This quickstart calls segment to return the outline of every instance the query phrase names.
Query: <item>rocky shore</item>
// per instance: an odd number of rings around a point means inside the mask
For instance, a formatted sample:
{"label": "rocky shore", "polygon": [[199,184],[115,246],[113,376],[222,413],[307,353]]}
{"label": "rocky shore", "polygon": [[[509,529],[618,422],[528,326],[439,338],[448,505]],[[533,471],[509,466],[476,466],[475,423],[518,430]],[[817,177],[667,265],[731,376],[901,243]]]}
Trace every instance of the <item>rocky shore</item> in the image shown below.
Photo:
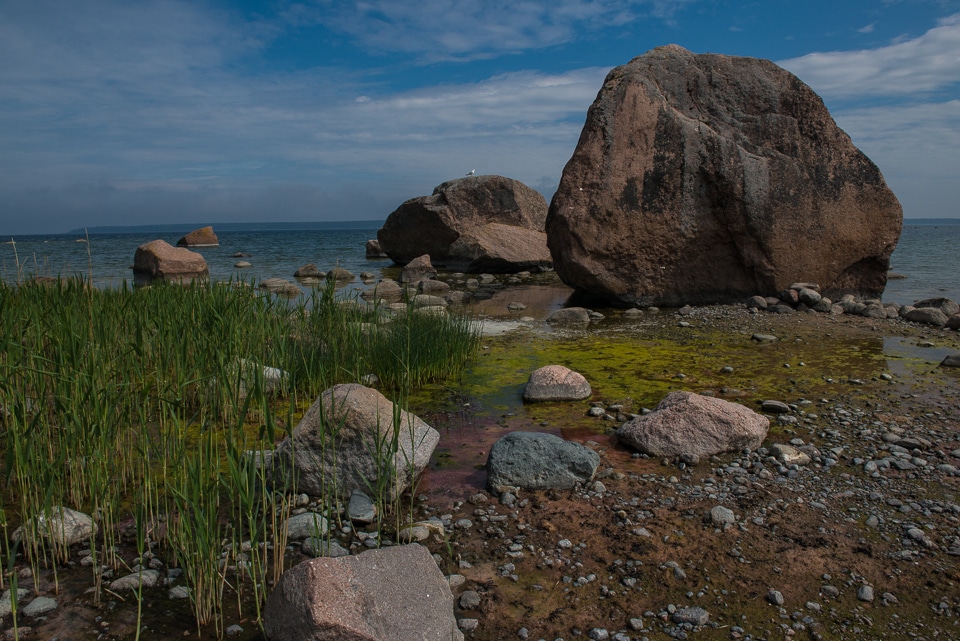
{"label": "rocky shore", "polygon": [[[807,311],[780,314],[756,311],[743,304],[658,311],[587,310],[588,325],[544,322],[566,294],[550,284],[491,288],[490,297],[477,304],[493,334],[459,390],[436,390],[410,407],[441,433],[441,442],[417,491],[411,519],[424,525],[399,537],[375,531],[345,511],[328,542],[290,540],[287,555],[290,565],[322,553],[334,556],[416,540],[429,548],[452,589],[458,626],[467,639],[811,639],[958,638],[960,624],[960,500],[958,496],[960,389],[957,370],[939,365],[947,354],[960,353],[960,336],[951,329],[907,321],[898,314],[880,317]],[[617,433],[622,424],[651,410],[671,390],[733,400],[769,418],[771,428],[758,448],[694,459],[650,457],[622,443]],[[598,461],[594,478],[565,489],[489,488],[483,467],[492,444],[506,434],[519,431],[552,433],[591,451]],[[136,606],[120,585],[99,609],[89,603],[88,546],[78,545],[74,560],[60,571],[61,592],[50,610],[38,606],[19,619],[35,638],[132,638]],[[129,549],[121,553],[157,573],[158,585],[144,590],[144,639],[197,638],[186,599],[176,591],[177,570]],[[523,388],[533,370],[561,360],[588,381],[592,394],[581,400],[523,404]],[[227,635],[237,639],[262,639],[252,622],[227,618]],[[312,499],[301,496],[294,511],[310,517]]]}

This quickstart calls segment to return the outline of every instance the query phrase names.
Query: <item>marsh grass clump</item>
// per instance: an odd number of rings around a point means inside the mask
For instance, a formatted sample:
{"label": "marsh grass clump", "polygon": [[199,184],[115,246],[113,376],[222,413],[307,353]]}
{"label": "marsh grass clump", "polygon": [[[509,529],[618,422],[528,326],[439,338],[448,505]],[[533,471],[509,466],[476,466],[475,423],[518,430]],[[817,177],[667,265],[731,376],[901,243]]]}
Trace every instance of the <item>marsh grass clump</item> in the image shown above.
{"label": "marsh grass clump", "polygon": [[[289,432],[305,405],[327,387],[376,375],[383,391],[402,403],[413,387],[458,378],[479,344],[478,327],[465,317],[434,317],[410,312],[391,319],[378,308],[337,296],[332,282],[296,302],[259,292],[244,283],[97,289],[78,278],[43,284],[27,281],[15,286],[0,283],[0,457],[4,469],[0,485],[0,586],[15,582],[17,561],[53,570],[69,558],[70,542],[34,529],[39,514],[48,516],[61,505],[93,515],[98,527],[89,542],[97,604],[105,571],[132,565],[117,555],[121,522],[134,522],[140,569],[155,555],[184,568],[198,625],[214,624],[222,632],[222,604],[228,593],[236,593],[239,604],[252,603],[257,621],[270,583],[283,571],[284,519],[291,509],[290,496],[274,489],[255,453],[271,449]],[[318,497],[329,511],[336,508],[336,497]],[[381,508],[398,512],[399,499]]]}

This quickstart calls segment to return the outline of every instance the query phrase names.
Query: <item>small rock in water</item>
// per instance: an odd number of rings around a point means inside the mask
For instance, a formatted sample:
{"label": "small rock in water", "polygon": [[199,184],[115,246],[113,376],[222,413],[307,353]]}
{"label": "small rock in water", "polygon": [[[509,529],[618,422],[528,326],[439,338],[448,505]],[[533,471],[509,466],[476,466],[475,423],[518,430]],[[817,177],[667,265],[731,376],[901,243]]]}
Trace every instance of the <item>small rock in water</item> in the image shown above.
{"label": "small rock in water", "polygon": [[52,598],[44,596],[38,596],[22,608],[22,614],[31,617],[37,617],[53,611],[57,609],[58,605],[57,601]]}

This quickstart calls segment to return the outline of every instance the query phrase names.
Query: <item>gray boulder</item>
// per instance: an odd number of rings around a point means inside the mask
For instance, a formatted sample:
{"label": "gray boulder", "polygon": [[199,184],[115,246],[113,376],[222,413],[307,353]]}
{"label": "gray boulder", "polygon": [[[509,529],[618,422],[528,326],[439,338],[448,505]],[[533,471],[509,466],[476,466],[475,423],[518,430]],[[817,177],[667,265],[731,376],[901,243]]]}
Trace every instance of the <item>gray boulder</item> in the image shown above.
{"label": "gray boulder", "polygon": [[665,397],[652,412],[625,423],[618,431],[618,436],[621,441],[640,451],[656,456],[670,457],[690,455],[702,458],[725,452],[759,448],[769,428],[769,419],[741,405],[712,397],[703,396],[689,392],[672,392]]}
{"label": "gray boulder", "polygon": [[570,307],[556,310],[547,316],[546,322],[551,324],[564,325],[572,325],[589,324],[590,320],[589,312],[585,308],[579,307]]}
{"label": "gray boulder", "polygon": [[942,327],[946,325],[949,319],[940,309],[932,307],[926,307],[922,308],[915,308],[905,313],[903,318],[908,321]]}
{"label": "gray boulder", "polygon": [[939,297],[917,301],[913,306],[917,308],[933,308],[941,311],[949,318],[960,313],[960,304],[959,304],[948,298]]}
{"label": "gray boulder", "polygon": [[16,529],[12,535],[14,541],[30,542],[36,536],[59,547],[66,547],[86,541],[97,531],[96,525],[91,517],[84,513],[60,506],[52,506],[49,513],[42,513],[31,519],[23,526]]}
{"label": "gray boulder", "polygon": [[548,365],[535,370],[530,376],[523,393],[523,400],[531,402],[546,402],[582,400],[588,398],[592,393],[590,385],[582,375],[561,365]]}
{"label": "gray boulder", "polygon": [[271,458],[275,481],[283,485],[295,484],[298,491],[317,496],[331,494],[347,499],[354,490],[367,491],[379,482],[387,482],[389,495],[395,496],[403,492],[426,466],[439,440],[439,433],[416,416],[400,409],[376,390],[356,384],[341,384],[324,391],[304,415],[289,437],[278,446]]}
{"label": "gray boulder", "polygon": [[280,278],[267,278],[262,280],[259,285],[260,289],[273,293],[291,297],[300,296],[303,292],[297,285],[287,280]]}
{"label": "gray boulder", "polygon": [[571,489],[578,483],[582,484],[591,481],[601,460],[597,453],[581,445],[547,433],[525,432],[513,432],[499,439],[491,448],[487,463],[488,485],[492,490],[502,486],[516,486],[527,489]]}
{"label": "gray boulder", "polygon": [[419,640],[426,641],[463,641],[454,616],[454,600],[449,586],[428,549],[419,545],[413,544],[368,551],[358,555],[335,558],[319,558],[303,562],[287,571],[269,596],[264,611],[264,628],[267,638],[273,641],[317,641],[324,639],[351,641]]}
{"label": "gray boulder", "polygon": [[953,354],[945,357],[940,364],[941,367],[948,367],[955,368],[960,367],[960,354]]}
{"label": "gray boulder", "polygon": [[286,522],[286,528],[287,538],[294,541],[303,540],[309,537],[316,537],[324,535],[329,531],[329,525],[327,519],[321,515],[310,511],[289,517]]}

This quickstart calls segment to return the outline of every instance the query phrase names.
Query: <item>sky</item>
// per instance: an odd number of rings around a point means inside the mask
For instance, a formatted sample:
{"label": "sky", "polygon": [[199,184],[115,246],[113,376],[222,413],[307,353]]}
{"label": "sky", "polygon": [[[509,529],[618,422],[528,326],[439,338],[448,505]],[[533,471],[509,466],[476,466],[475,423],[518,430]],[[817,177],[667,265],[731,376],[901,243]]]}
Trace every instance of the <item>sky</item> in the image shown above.
{"label": "sky", "polygon": [[247,1],[209,0],[0,0],[0,236],[60,232],[103,225],[383,219],[401,203],[471,171],[517,178],[550,198],[576,145],[587,111],[608,71],[657,46],[675,43],[695,52],[769,58],[794,73],[821,95],[836,121],[881,169],[909,218],[960,217],[960,0],[362,0]]}

